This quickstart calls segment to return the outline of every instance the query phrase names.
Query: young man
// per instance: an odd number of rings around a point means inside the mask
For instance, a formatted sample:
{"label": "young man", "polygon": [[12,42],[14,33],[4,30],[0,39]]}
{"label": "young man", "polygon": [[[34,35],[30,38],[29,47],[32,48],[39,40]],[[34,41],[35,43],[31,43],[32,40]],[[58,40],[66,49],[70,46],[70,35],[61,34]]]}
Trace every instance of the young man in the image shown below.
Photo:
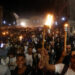
{"label": "young man", "polygon": [[31,66],[32,68],[33,62],[33,58],[32,49],[34,48],[30,47],[28,49],[28,53],[26,55],[26,65]]}
{"label": "young man", "polygon": [[[45,52],[43,53],[44,57],[44,61],[43,59],[41,63],[40,61],[40,66],[38,67],[43,68],[44,66],[47,70],[56,72],[60,74],[61,75],[62,72],[65,65],[61,63],[59,64],[54,64],[56,65],[49,64],[49,57],[47,53]],[[64,75],[75,75],[75,51],[72,51],[71,56],[71,63],[68,68]]]}
{"label": "young man", "polygon": [[72,51],[71,46],[69,43],[67,46],[67,54],[62,61],[63,61],[64,64],[69,65],[70,64],[71,52]]}
{"label": "young man", "polygon": [[26,62],[24,54],[18,54],[16,60],[17,66],[15,70],[14,69],[14,74],[11,75],[31,75],[32,69],[30,67],[26,66]]}

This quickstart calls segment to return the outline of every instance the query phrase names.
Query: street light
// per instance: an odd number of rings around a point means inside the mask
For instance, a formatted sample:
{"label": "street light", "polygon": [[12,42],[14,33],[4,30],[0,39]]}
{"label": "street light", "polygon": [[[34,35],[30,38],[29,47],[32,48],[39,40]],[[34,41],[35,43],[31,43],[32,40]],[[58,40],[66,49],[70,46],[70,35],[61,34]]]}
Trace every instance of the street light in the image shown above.
{"label": "street light", "polygon": [[42,45],[42,49],[44,49],[45,39],[45,31],[46,27],[49,27],[51,30],[51,26],[53,23],[53,15],[48,14],[47,17],[46,22],[44,26],[43,33],[43,38]]}
{"label": "street light", "polygon": [[69,26],[67,22],[65,25],[64,23],[64,30],[65,34],[64,39],[64,51],[66,52],[67,40],[67,36],[68,26]]}
{"label": "street light", "polygon": [[67,19],[64,17],[62,17],[61,20],[64,21]]}
{"label": "street light", "polygon": [[4,20],[3,23],[4,24],[8,23]]}

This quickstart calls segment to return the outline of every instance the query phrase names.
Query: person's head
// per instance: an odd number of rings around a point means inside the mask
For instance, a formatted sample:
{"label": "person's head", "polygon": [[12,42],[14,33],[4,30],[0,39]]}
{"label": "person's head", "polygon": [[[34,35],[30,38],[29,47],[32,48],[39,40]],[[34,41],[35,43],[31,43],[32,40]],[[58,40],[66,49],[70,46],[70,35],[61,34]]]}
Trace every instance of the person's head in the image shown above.
{"label": "person's head", "polygon": [[20,69],[24,67],[26,62],[25,59],[25,55],[23,54],[18,54],[16,58],[17,67]]}
{"label": "person's head", "polygon": [[12,53],[10,53],[9,56],[11,58],[15,57],[16,56]]}
{"label": "person's head", "polygon": [[51,46],[54,46],[54,41],[49,42],[51,43]]}
{"label": "person's head", "polygon": [[34,48],[30,47],[28,49],[28,53],[31,54],[32,54],[32,49]]}
{"label": "person's head", "polygon": [[75,69],[75,51],[72,51],[71,56],[71,67]]}
{"label": "person's head", "polygon": [[71,45],[69,43],[67,46],[67,53],[71,52]]}

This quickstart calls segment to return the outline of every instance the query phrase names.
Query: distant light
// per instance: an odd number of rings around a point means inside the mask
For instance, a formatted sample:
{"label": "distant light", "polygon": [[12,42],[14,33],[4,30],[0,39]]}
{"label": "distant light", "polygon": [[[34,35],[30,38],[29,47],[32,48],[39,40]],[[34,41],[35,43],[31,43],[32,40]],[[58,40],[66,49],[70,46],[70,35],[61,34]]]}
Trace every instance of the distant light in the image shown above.
{"label": "distant light", "polygon": [[67,23],[65,24],[64,25],[64,30],[67,31],[68,31],[69,24]]}
{"label": "distant light", "polygon": [[7,32],[2,32],[2,36],[3,34],[5,37],[6,33]]}
{"label": "distant light", "polygon": [[8,25],[11,26],[11,24]]}
{"label": "distant light", "polygon": [[19,37],[20,42],[21,40],[22,42],[23,37],[21,34]]}
{"label": "distant light", "polygon": [[56,20],[55,25],[58,25],[58,22]]}
{"label": "distant light", "polygon": [[6,24],[6,21],[4,19],[3,24]]}
{"label": "distant light", "polygon": [[26,23],[25,22],[21,22],[20,25],[24,27],[26,26]]}
{"label": "distant light", "polygon": [[68,26],[67,22],[64,26],[66,29]]}
{"label": "distant light", "polygon": [[6,34],[9,34],[8,30],[7,32],[6,30]]}
{"label": "distant light", "polygon": [[3,48],[4,47],[4,43],[1,43],[0,48]]}
{"label": "distant light", "polygon": [[62,17],[61,20],[64,21],[67,19],[64,17]]}

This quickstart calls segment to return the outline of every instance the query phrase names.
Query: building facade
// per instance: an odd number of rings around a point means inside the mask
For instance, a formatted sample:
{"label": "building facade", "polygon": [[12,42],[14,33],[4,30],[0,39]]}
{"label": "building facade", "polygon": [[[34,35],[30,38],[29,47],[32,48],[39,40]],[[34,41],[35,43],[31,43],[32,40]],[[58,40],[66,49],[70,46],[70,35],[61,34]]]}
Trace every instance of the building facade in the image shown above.
{"label": "building facade", "polygon": [[70,33],[73,33],[71,34],[75,33],[75,0],[68,0],[69,2],[70,15],[69,19],[70,29]]}
{"label": "building facade", "polygon": [[2,25],[3,13],[3,9],[1,5],[0,7],[0,26]]}
{"label": "building facade", "polygon": [[65,16],[66,17],[69,24],[69,28],[68,32],[71,34],[75,33],[75,0],[55,0],[54,9],[55,7],[55,11],[56,17],[57,15],[60,19],[61,16]]}

